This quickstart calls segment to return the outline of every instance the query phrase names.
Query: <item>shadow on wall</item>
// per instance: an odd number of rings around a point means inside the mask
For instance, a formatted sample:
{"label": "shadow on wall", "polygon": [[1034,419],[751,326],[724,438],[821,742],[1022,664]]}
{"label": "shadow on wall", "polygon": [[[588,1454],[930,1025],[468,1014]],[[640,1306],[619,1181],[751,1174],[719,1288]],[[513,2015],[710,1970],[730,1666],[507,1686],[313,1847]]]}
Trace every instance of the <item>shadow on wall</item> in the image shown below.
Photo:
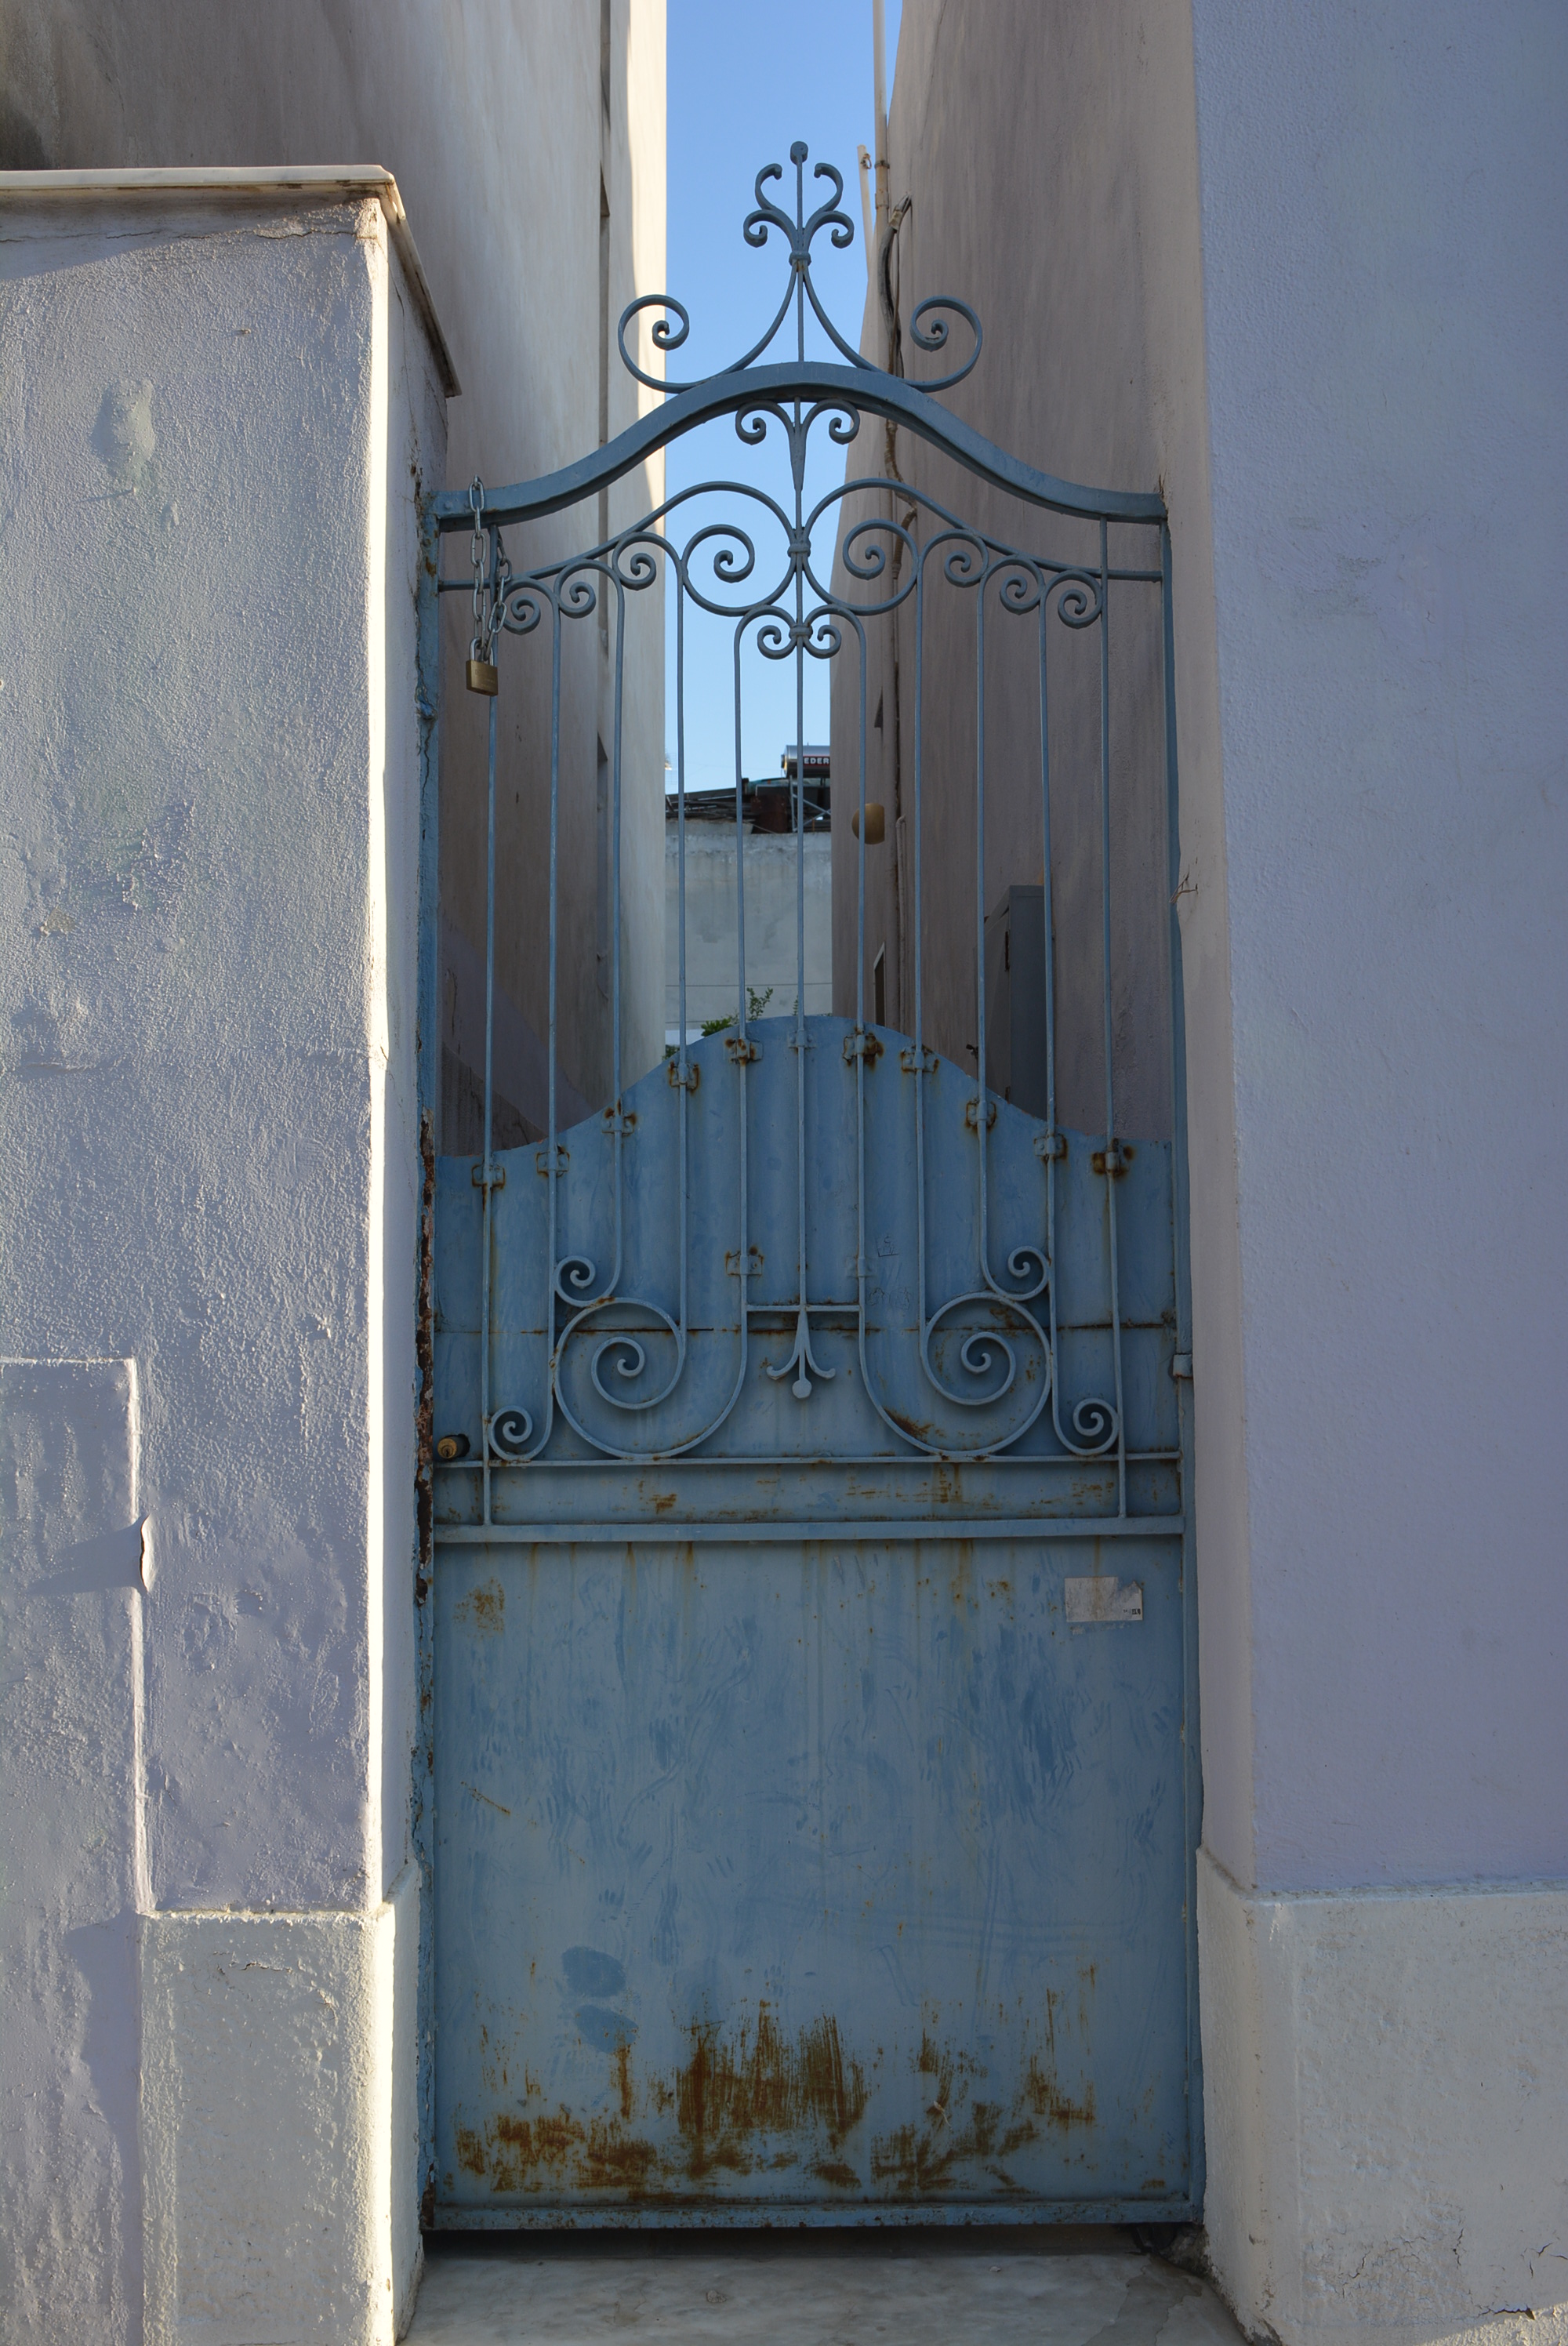
{"label": "shadow on wall", "polygon": [[[454,923],[443,919],[441,930],[441,1148],[447,1155],[475,1155],[484,1151],[484,960]],[[545,1046],[499,981],[494,986],[492,1060],[494,1092],[492,1147],[507,1149],[545,1139],[549,1127],[548,1058]],[[593,1113],[589,1104],[556,1067],[556,1127],[559,1132],[583,1121]]]}

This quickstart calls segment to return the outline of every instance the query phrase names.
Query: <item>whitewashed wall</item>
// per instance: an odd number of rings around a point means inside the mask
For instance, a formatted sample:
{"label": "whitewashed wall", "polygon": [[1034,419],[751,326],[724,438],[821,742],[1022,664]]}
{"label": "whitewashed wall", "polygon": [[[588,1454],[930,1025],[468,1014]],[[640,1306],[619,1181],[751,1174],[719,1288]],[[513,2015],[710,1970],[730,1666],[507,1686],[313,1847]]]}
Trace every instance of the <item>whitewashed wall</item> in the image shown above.
{"label": "whitewashed wall", "polygon": [[0,2227],[12,2259],[3,2334],[16,2341],[390,2339],[418,2258],[412,2040],[417,1895],[410,1865],[417,1148],[414,1033],[420,747],[414,662],[415,495],[444,464],[443,385],[410,279],[388,239],[395,196],[283,189],[42,197],[0,181],[0,499],[8,591],[0,617],[0,1250],[10,1270],[0,1295],[0,1589],[9,1647],[28,1662],[4,1688],[7,1798],[5,2004]]}
{"label": "whitewashed wall", "polygon": [[[1552,1172],[1568,1143],[1567,593],[1556,540],[1568,488],[1564,309],[1568,21],[1551,5],[1262,13],[1202,0],[1194,9],[1233,1018],[1250,1665],[1245,1726],[1252,1799],[1208,1838],[1235,1881],[1296,1892],[1404,1886],[1401,1924],[1352,1899],[1335,1962],[1311,1961],[1317,1908],[1294,1930],[1247,1933],[1258,1994],[1296,2014],[1305,2106],[1259,2165],[1275,2211],[1258,2258],[1237,2190],[1217,2198],[1212,2222],[1227,2266],[1278,2307],[1283,2331],[1417,2321],[1425,2327],[1568,2300],[1556,2164],[1568,2072],[1563,1982],[1568,1895],[1454,1897],[1424,1885],[1522,1884],[1568,1878],[1568,1589],[1555,1464],[1564,1396],[1558,1335],[1568,1283],[1568,1230]],[[1352,2207],[1344,2173],[1354,2158],[1395,2183]],[[1391,2072],[1380,2040],[1391,2023],[1404,2047]]]}
{"label": "whitewashed wall", "polygon": [[[476,473],[493,486],[549,472],[590,452],[599,437],[601,192],[607,204],[610,424],[617,432],[658,398],[625,376],[615,352],[614,324],[633,295],[664,289],[665,0],[282,0],[225,11],[219,34],[209,0],[0,0],[0,162],[22,168],[379,164],[392,171],[416,226],[420,252],[463,389],[451,412],[450,485],[464,490]],[[566,629],[563,697],[562,1033],[565,1073],[596,1104],[608,1080],[608,1004],[598,984],[597,738],[609,741],[608,666],[593,621]],[[622,990],[632,1074],[657,1060],[662,953],[663,586],[629,599]],[[504,651],[499,836],[503,873],[499,974],[517,1017],[545,1032],[544,792],[549,742],[548,665],[514,640]],[[443,895],[453,928],[483,951],[485,709],[461,691],[467,605],[448,614],[449,691],[443,726]],[[518,567],[595,542],[600,515],[593,501],[510,539]],[[623,527],[662,495],[662,457],[611,494],[611,524]],[[473,1005],[449,1000],[453,1035],[473,1032]],[[658,372],[649,315],[643,321],[642,365]],[[466,962],[448,963],[449,996],[461,994]]]}
{"label": "whitewashed wall", "polygon": [[1568,1595],[1557,1479],[1568,1238],[1555,1169],[1568,1150],[1567,580],[1556,549],[1568,489],[1565,423],[1568,19],[1545,0],[1370,9],[1340,0],[1262,10],[1234,0],[996,1],[984,10],[905,0],[891,139],[893,202],[915,193],[906,298],[960,291],[986,320],[987,356],[953,402],[999,440],[1069,477],[1166,490],[1175,551],[1190,1150],[1205,1841],[1199,1910],[1211,2252],[1248,2330],[1282,2338],[1543,2334],[1518,2308],[1567,2328],[1560,2140],[1568,2081],[1563,1952],[1568,1943]]}

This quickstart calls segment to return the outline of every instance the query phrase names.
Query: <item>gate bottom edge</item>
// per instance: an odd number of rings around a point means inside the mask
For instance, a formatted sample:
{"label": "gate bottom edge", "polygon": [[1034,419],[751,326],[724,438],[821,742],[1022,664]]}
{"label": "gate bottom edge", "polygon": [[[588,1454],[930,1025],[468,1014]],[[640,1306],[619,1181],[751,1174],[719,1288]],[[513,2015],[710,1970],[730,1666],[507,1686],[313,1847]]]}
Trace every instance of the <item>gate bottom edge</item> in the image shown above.
{"label": "gate bottom edge", "polygon": [[1188,2224],[1199,2220],[1201,2209],[1186,2198],[1086,2200],[1011,2197],[996,2200],[869,2202],[841,2206],[762,2200],[649,2205],[630,2200],[587,2206],[573,2203],[486,2208],[438,2202],[423,2229],[433,2232],[603,2229],[891,2229],[913,2226],[962,2226]]}

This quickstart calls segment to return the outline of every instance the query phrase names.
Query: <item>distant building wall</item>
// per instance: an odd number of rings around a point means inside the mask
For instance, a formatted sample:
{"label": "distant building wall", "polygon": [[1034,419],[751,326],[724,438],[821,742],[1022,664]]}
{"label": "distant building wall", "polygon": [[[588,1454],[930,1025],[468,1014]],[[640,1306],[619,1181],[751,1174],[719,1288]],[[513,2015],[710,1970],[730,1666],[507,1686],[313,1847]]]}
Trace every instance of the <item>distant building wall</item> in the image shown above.
{"label": "distant building wall", "polygon": [[[811,1015],[831,1011],[831,842],[830,834],[808,832],[803,841],[790,835],[747,833],[745,840],[746,983],[753,996],[771,996],[757,1015],[774,1019],[793,1015],[799,987],[798,850],[804,850],[805,1012]],[[737,843],[734,823],[689,821],[685,829],[687,1028],[736,1014],[738,1000]],[[665,1015],[667,1034],[677,1035],[680,1024],[678,848],[675,823],[667,821],[665,850],[666,908]]]}
{"label": "distant building wall", "polygon": [[[206,0],[0,0],[0,168],[381,163],[397,177],[463,391],[451,414],[450,484],[464,488],[476,473],[493,486],[555,470],[596,445],[606,404],[611,435],[657,399],[624,374],[615,349],[615,321],[635,294],[662,290],[664,279],[664,0],[535,0],[514,9],[473,0],[287,0],[215,12]],[[597,742],[610,743],[610,662],[594,618],[564,629],[560,842],[562,1053],[566,1074],[597,1103],[609,1083],[609,1003],[600,982],[604,920]],[[630,1076],[657,1059],[662,929],[663,583],[628,598],[623,912],[624,1005]],[[547,647],[510,641],[503,650],[498,976],[518,1015],[544,1035],[549,695]],[[460,688],[470,620],[466,596],[448,598],[448,686],[443,731],[443,895],[448,917],[481,953],[484,939],[484,709]],[[518,569],[595,542],[602,516],[593,502],[513,536],[508,548]],[[662,496],[662,456],[610,492],[607,519],[621,527]],[[447,1005],[462,1033],[473,1030],[473,1005],[451,1010],[461,972],[447,964]],[[645,317],[640,364],[658,372]],[[466,566],[465,538],[448,547],[448,569]]]}
{"label": "distant building wall", "polygon": [[[985,8],[904,0],[890,146],[904,311],[936,292],[972,300],[988,335],[981,365],[948,403],[1023,458],[1073,480],[1165,491],[1173,533],[1193,1285],[1204,1823],[1200,1933],[1212,2250],[1246,2324],[1289,2341],[1396,2328],[1406,2341],[1509,2328],[1506,2308],[1561,2305],[1568,2290],[1538,2251],[1562,2227],[1546,2140],[1568,2085],[1560,1968],[1568,1933],[1568,1717],[1558,1454],[1568,1233],[1552,1171],[1566,1149],[1566,587],[1555,540],[1568,490],[1563,284],[1568,21],[1549,4],[1369,11],[1340,0],[1263,11],[1224,0],[996,0]],[[1042,876],[1003,804],[995,887]],[[841,835],[835,965],[841,991],[854,965]],[[881,854],[868,948],[893,926],[893,858]],[[890,802],[888,701],[867,789]],[[835,770],[843,779],[843,685],[835,686]],[[936,1013],[959,1043],[957,994]]]}

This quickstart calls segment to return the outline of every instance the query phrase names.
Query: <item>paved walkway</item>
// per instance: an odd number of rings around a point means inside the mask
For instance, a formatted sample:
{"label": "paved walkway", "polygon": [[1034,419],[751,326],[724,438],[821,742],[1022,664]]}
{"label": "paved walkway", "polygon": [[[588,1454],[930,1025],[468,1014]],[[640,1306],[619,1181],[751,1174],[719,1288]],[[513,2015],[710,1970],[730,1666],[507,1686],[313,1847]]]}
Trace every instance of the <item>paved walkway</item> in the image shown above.
{"label": "paved walkway", "polygon": [[1207,2285],[1137,2251],[1123,2235],[1064,2236],[1033,2229],[1026,2232],[860,2234],[449,2236],[432,2241],[409,2346],[602,2346],[602,2341],[668,2340],[683,2346],[1239,2346],[1239,2334],[1222,2303]]}

